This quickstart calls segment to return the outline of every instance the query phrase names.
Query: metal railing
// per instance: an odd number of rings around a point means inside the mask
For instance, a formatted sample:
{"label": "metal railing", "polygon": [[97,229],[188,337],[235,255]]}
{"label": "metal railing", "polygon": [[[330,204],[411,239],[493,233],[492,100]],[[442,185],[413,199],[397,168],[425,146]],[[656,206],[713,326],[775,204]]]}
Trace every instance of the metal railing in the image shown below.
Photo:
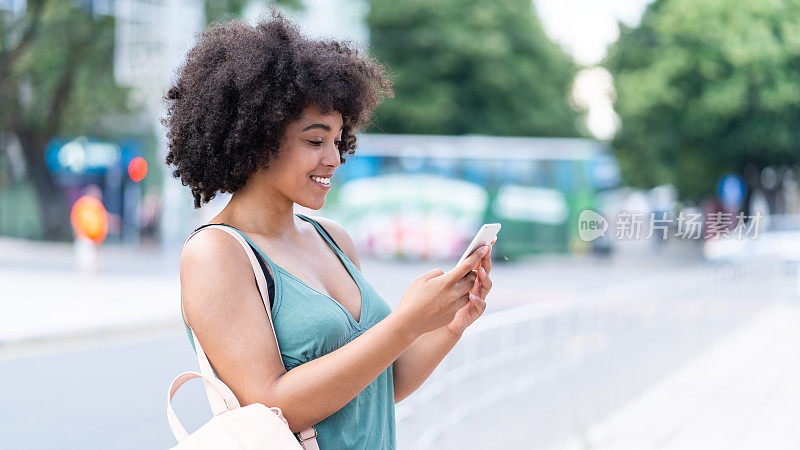
{"label": "metal railing", "polygon": [[397,406],[398,444],[405,449],[450,448],[490,448],[501,445],[517,448],[544,448],[577,434],[679,366],[712,339],[727,331],[781,294],[781,290],[794,288],[794,283],[779,271],[780,265],[769,257],[734,263],[701,265],[583,293],[570,300],[540,302],[510,309],[484,316],[466,330],[461,340],[418,391]]}

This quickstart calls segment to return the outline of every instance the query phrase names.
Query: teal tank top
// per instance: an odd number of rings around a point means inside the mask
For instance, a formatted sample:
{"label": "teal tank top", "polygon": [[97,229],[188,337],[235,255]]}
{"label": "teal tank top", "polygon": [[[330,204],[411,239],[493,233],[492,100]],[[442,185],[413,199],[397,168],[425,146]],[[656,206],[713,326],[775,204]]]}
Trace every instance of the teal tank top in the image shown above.
{"label": "teal tank top", "polygon": [[[304,363],[336,350],[354,339],[389,315],[392,309],[357,268],[328,235],[318,222],[304,215],[295,215],[312,224],[337,255],[360,290],[362,302],[360,320],[356,321],[346,308],[337,301],[313,288],[270,260],[266,254],[241,231],[235,229],[260,255],[270,268],[274,279],[274,297],[272,309],[272,318],[284,365],[288,371]],[[346,449],[396,449],[395,409],[392,364],[353,399],[336,412],[314,425],[318,435],[317,440],[321,450]],[[194,349],[191,332],[184,322],[190,342]]]}

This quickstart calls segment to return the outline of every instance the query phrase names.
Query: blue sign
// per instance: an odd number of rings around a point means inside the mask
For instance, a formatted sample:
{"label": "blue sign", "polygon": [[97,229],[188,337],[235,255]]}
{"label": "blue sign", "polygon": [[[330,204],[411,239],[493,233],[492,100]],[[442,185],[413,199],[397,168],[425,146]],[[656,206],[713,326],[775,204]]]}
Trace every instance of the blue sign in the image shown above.
{"label": "blue sign", "polygon": [[744,199],[746,191],[745,185],[741,177],[735,174],[726,174],[720,181],[718,185],[718,195],[725,209],[729,211],[734,211],[739,209]]}
{"label": "blue sign", "polygon": [[125,167],[135,156],[141,156],[141,152],[137,141],[133,139],[125,139],[118,143],[102,141],[95,139],[80,136],[72,139],[52,139],[46,148],[46,162],[50,170],[55,173],[69,173],[75,175],[81,175],[87,173],[104,173],[112,167]]}

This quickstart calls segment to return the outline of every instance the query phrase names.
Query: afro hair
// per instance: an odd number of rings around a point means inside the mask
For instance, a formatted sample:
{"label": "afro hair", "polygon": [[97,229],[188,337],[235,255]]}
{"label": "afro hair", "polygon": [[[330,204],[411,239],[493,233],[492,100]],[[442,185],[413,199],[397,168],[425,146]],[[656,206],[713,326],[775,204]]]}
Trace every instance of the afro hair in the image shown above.
{"label": "afro hair", "polygon": [[271,158],[278,153],[279,144],[288,124],[299,119],[305,106],[316,105],[324,115],[335,110],[342,114],[344,126],[339,150],[342,163],[346,154],[353,154],[356,146],[355,131],[368,124],[371,114],[385,96],[392,97],[393,93],[385,68],[368,57],[360,56],[351,43],[307,39],[276,10],[272,16],[253,27],[239,20],[211,24],[200,33],[197,43],[188,53],[185,63],[179,70],[177,81],[170,87],[166,96],[167,114],[161,120],[166,129],[168,148],[166,164],[174,166],[172,175],[191,188],[195,209],[211,200],[219,191],[232,193],[241,188],[252,173],[267,166]]}

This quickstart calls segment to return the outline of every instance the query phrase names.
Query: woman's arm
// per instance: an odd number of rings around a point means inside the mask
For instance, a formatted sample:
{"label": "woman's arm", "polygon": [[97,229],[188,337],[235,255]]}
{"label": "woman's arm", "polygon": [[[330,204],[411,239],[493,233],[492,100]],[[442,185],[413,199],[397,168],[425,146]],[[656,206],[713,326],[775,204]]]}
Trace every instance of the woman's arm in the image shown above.
{"label": "woman's arm", "polygon": [[460,337],[450,332],[446,326],[419,336],[398,358],[393,365],[393,375],[395,403],[400,402],[418,389],[458,341]]}
{"label": "woman's arm", "polygon": [[345,346],[286,372],[252,274],[252,269],[238,242],[221,232],[207,231],[196,236],[186,244],[181,259],[181,285],[186,319],[200,341],[218,377],[228,385],[243,405],[260,402],[281,408],[293,432],[301,431],[334,413],[351,400],[395,360],[417,336],[411,334],[402,317],[393,313]]}
{"label": "woman's arm", "polygon": [[[418,389],[462,337],[460,332],[454,332],[447,326],[424,334],[416,339],[397,359],[393,364],[393,379],[395,403],[399,402]],[[352,262],[361,270],[357,251],[352,239],[343,227],[334,221],[323,217],[314,217],[332,236]],[[480,277],[481,289],[477,289],[473,292],[484,300],[491,287],[491,282],[488,278],[488,274],[491,270],[491,250],[481,259],[481,264],[485,271],[485,276]],[[478,317],[469,318],[466,309],[459,318],[464,322],[453,328],[461,331]],[[471,305],[467,305],[463,308],[469,309]],[[481,310],[478,316],[484,311]]]}
{"label": "woman's arm", "polygon": [[228,385],[243,405],[259,402],[281,408],[292,432],[300,431],[331,415],[350,401],[395,360],[419,335],[442,327],[465,302],[466,294],[476,279],[469,269],[479,262],[477,258],[471,258],[447,273],[432,271],[416,279],[404,295],[397,309],[383,320],[352,341],[334,351],[287,371],[284,367],[261,299],[256,288],[249,262],[238,243],[230,236],[218,230],[210,230],[195,237],[186,244],[181,259],[181,277],[182,299],[187,321],[201,342],[218,377]]}

